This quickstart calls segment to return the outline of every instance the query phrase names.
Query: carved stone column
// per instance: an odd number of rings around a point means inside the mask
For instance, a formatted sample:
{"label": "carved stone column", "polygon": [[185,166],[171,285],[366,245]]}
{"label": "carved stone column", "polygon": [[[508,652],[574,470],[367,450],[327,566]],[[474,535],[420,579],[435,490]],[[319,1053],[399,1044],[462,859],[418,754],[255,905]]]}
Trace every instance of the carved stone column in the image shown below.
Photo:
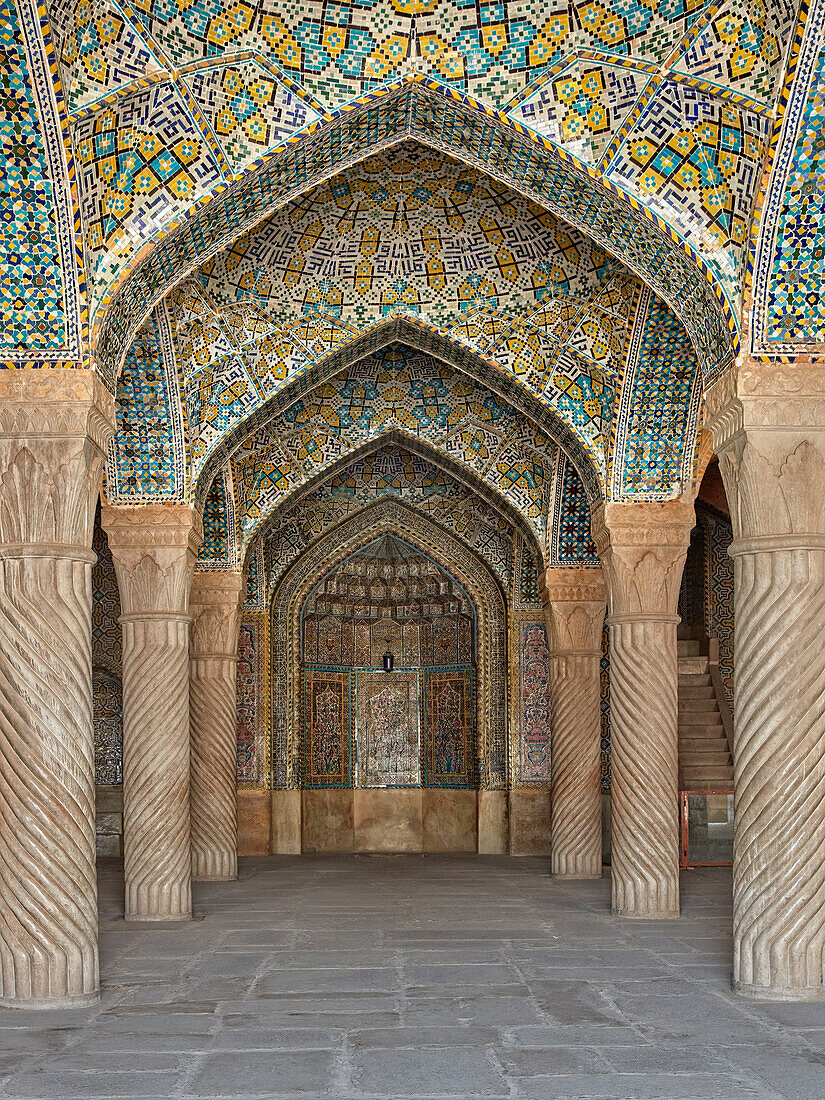
{"label": "carved stone column", "polygon": [[613,911],[619,915],[644,918],[666,918],[679,916],[679,874],[677,650],[678,596],[690,533],[695,521],[692,504],[683,499],[660,503],[602,504],[593,517],[593,533],[607,582],[610,638],[612,790],[612,877]]}
{"label": "carved stone column", "polygon": [[745,359],[707,392],[707,415],[726,488],[734,530],[735,666],[734,742],[735,821],[733,882],[734,898],[734,987],[744,994],[771,999],[808,1000],[825,998],[825,627],[825,364],[759,364]]}
{"label": "carved stone column", "polygon": [[192,616],[190,656],[191,810],[192,872],[195,880],[230,880],[237,877],[237,767],[236,674],[240,605],[244,583],[243,574],[231,572],[201,572],[194,575],[190,604]]}
{"label": "carved stone column", "polygon": [[549,568],[544,575],[547,601],[545,609],[551,658],[551,697],[552,719],[551,846],[553,875],[571,879],[602,877],[600,656],[605,610],[605,596],[601,568]]}
{"label": "carved stone column", "polygon": [[94,517],[106,445],[114,420],[114,401],[92,370],[46,369],[0,370],[0,1004],[15,1007],[61,1007],[99,999],[95,854],[95,807],[91,675],[91,548]]}
{"label": "carved stone column", "polygon": [[202,536],[198,513],[189,505],[160,504],[135,507],[103,507],[102,517],[117,574],[121,600],[123,636],[124,849],[127,920],[182,920],[191,918],[189,695],[189,592],[196,555]]}

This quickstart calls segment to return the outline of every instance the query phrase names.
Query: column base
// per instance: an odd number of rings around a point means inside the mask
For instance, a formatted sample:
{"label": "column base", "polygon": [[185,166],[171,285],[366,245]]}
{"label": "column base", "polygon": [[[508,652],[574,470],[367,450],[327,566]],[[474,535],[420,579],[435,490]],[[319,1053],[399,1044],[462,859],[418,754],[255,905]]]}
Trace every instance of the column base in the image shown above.
{"label": "column base", "polygon": [[43,998],[6,998],[0,997],[0,1009],[17,1010],[40,1010],[81,1008],[95,1005],[101,1000],[101,993],[99,989],[90,993],[67,997]]}
{"label": "column base", "polygon": [[681,914],[679,909],[654,910],[640,911],[641,910],[620,909],[612,907],[612,915],[626,919],[651,920],[675,920],[680,919]]}
{"label": "column base", "polygon": [[189,922],[193,919],[191,913],[179,915],[160,915],[124,914],[124,920],[129,922],[144,923],[180,923]]}
{"label": "column base", "polygon": [[732,985],[733,991],[740,996],[752,1000],[786,1002],[825,1002],[825,984],[804,987],[758,986],[733,980]]}
{"label": "column base", "polygon": [[551,872],[553,879],[564,881],[588,881],[600,880],[604,877],[601,868],[599,871],[587,872]]}

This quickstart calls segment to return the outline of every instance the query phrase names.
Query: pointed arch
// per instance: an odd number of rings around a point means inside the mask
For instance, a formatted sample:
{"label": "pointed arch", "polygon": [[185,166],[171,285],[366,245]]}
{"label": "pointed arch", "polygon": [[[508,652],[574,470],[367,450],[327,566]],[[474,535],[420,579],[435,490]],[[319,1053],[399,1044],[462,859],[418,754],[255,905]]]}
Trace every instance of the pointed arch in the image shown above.
{"label": "pointed arch", "polygon": [[477,725],[480,761],[480,785],[487,789],[507,787],[510,753],[506,701],[507,663],[507,605],[504,592],[487,564],[462,542],[426,516],[394,498],[383,498],[325,533],[296,560],[278,584],[270,604],[272,648],[272,787],[299,787],[298,756],[300,749],[300,626],[298,612],[310,591],[332,568],[383,534],[394,534],[428,556],[457,579],[471,596],[477,615]]}

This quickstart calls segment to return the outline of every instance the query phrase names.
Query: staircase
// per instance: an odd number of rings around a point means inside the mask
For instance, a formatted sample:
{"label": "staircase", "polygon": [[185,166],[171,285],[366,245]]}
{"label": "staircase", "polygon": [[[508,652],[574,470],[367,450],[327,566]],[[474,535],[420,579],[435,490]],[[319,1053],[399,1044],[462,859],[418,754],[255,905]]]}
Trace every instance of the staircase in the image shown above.
{"label": "staircase", "polygon": [[719,659],[715,655],[715,639],[711,643],[690,639],[678,639],[678,721],[680,789],[696,791],[733,791],[733,765],[729,741],[731,723],[729,707],[718,673],[718,664],[714,667],[711,662]]}

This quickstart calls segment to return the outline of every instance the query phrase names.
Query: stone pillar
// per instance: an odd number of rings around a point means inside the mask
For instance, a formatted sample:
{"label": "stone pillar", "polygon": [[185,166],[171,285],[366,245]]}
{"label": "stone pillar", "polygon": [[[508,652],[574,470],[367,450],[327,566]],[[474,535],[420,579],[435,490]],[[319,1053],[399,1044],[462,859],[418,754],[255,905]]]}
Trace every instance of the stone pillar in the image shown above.
{"label": "stone pillar", "polygon": [[607,587],[610,637],[610,696],[612,772],[612,905],[615,914],[631,917],[666,918],[679,916],[678,714],[677,613],[679,588],[690,535],[695,519],[692,504],[684,499],[658,503],[602,504],[593,516],[593,536],[603,565]]}
{"label": "stone pillar", "polygon": [[192,622],[190,640],[190,715],[192,875],[195,880],[231,880],[237,878],[237,767],[236,672],[240,609],[244,580],[242,574],[235,572],[201,572],[194,575],[190,603]]}
{"label": "stone pillar", "polygon": [[735,823],[733,881],[734,905],[734,988],[751,997],[790,1000],[825,999],[825,607],[825,363],[784,365],[743,360],[707,391],[707,415],[728,497],[734,531],[735,667],[734,740]]}
{"label": "stone pillar", "polygon": [[600,659],[605,610],[605,594],[601,568],[574,568],[549,568],[544,575],[547,601],[545,609],[551,660],[551,701],[552,715],[551,850],[553,875],[571,879],[602,877]]}
{"label": "stone pillar", "polygon": [[123,642],[122,676],[123,682],[125,915],[127,920],[182,920],[191,918],[189,694],[189,592],[201,530],[200,517],[191,505],[159,504],[134,507],[104,506],[102,516],[118,579],[122,612]]}
{"label": "stone pillar", "polygon": [[15,1007],[60,1007],[92,1002],[99,998],[95,853],[95,802],[91,675],[91,550],[94,516],[106,446],[114,421],[114,400],[91,369],[0,369],[0,1005]]}

